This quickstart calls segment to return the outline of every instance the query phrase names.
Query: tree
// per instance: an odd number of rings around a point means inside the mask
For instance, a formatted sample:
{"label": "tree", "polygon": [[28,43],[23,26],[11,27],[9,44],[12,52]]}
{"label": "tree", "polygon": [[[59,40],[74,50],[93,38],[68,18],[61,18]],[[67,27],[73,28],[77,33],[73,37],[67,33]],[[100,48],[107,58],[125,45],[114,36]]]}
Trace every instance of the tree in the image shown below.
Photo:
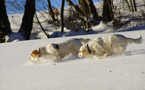
{"label": "tree", "polygon": [[[97,20],[98,22],[99,19],[98,14],[92,0],[79,0],[79,8],[78,5],[74,5],[72,1],[70,0],[66,0],[66,2],[67,2],[69,6],[73,7],[78,15],[77,18],[78,16],[80,20],[81,19],[83,24],[83,28],[87,30],[89,30],[91,27],[90,20],[93,20],[95,24]],[[94,19],[89,19],[92,18]]]}
{"label": "tree", "polygon": [[54,22],[56,21],[54,13],[52,9],[51,3],[50,0],[47,0],[49,9],[49,12],[51,17]]}
{"label": "tree", "polygon": [[131,9],[128,1],[126,0],[125,1],[127,4],[129,11],[131,11]]}
{"label": "tree", "polygon": [[133,3],[132,5],[132,0],[130,0],[131,11],[134,12]]}
{"label": "tree", "polygon": [[89,16],[90,17],[88,5],[86,1],[87,0],[79,0],[79,4],[81,8],[81,9],[85,16],[84,15],[84,19],[82,19],[83,23],[83,25],[84,29],[89,30],[90,26],[89,22],[88,21]]}
{"label": "tree", "polygon": [[136,3],[135,0],[133,0],[133,3],[135,11],[137,11]]}
{"label": "tree", "polygon": [[113,10],[112,9],[111,0],[103,0],[103,11],[102,16],[109,21],[113,20],[114,18]]}
{"label": "tree", "polygon": [[65,0],[62,0],[61,13],[61,32],[64,32],[64,8]]}
{"label": "tree", "polygon": [[128,0],[125,0],[128,6],[130,12],[131,11],[132,12],[137,11],[136,3],[135,0],[129,0],[130,2],[130,6]]}
{"label": "tree", "polygon": [[0,26],[4,28],[4,29],[7,34],[11,34],[12,32],[10,25],[10,24],[6,11],[5,1],[4,0],[0,0],[0,22],[1,22]]}
{"label": "tree", "polygon": [[87,3],[89,8],[89,12],[90,16],[91,16],[96,20],[98,20],[98,15],[96,9],[92,0],[86,0]]}
{"label": "tree", "polygon": [[12,32],[10,25],[10,24],[6,11],[5,1],[4,0],[0,0],[0,42],[4,42],[4,39],[5,35],[11,34]]}
{"label": "tree", "polygon": [[30,38],[31,33],[33,25],[33,18],[36,10],[35,7],[35,0],[26,0],[25,9],[24,15],[22,21],[21,28],[20,26],[19,32],[23,37],[25,40],[29,40]]}
{"label": "tree", "polygon": [[77,6],[79,5],[74,5],[72,1],[71,0],[67,0],[65,1],[69,4],[68,5],[73,7],[77,13],[82,14],[80,15],[85,16],[81,9]]}

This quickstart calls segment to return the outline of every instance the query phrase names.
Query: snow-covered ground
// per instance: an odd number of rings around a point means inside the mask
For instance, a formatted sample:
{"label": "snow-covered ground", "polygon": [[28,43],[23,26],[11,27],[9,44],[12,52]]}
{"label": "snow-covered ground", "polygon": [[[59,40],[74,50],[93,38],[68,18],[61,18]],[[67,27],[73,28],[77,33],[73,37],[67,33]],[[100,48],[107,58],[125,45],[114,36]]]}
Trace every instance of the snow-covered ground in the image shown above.
{"label": "snow-covered ground", "polygon": [[[0,44],[0,90],[145,90],[145,21],[142,14],[139,10],[145,10],[144,3],[138,4],[138,12],[133,13],[127,12],[120,10],[122,15],[121,20],[124,22],[129,22],[125,26],[120,28],[119,30],[112,26],[111,22],[108,23],[100,22],[100,24],[92,27],[93,31],[90,31],[89,34],[80,29],[79,32],[68,32],[71,31],[65,28],[65,33],[62,34],[58,32],[52,33],[56,27],[50,24],[43,22],[42,24],[43,26],[49,34],[56,34],[64,37],[45,39],[47,38],[41,30],[41,28],[35,23],[32,31],[31,38],[32,39],[28,41],[16,42],[6,43]],[[75,38],[88,38],[93,39],[97,37],[109,35],[115,33],[122,34],[128,37],[137,38],[140,33],[143,38],[142,44],[129,44],[126,50],[122,55],[100,59],[96,59],[92,57],[83,58],[79,58],[76,56],[68,55],[63,61],[59,62],[55,62],[52,60],[43,60],[39,63],[33,63],[29,61],[30,54],[33,49],[49,44],[49,43],[62,42],[68,39]],[[13,32],[17,32],[20,27],[23,14],[16,14],[14,15],[9,15],[9,18]],[[101,12],[102,1],[95,4],[98,11]],[[44,18],[40,18],[43,12],[37,12],[41,22],[46,20],[48,14]],[[11,35],[10,38],[15,39],[19,39],[21,40],[17,33]],[[115,0],[116,6],[123,7],[118,1],[123,1],[121,0]],[[137,0],[138,3],[144,0]],[[78,34],[80,36],[74,36]],[[69,35],[71,37],[65,37]],[[36,40],[31,40],[33,39],[38,39]],[[133,19],[130,17],[134,17]],[[17,41],[19,40],[14,40]]]}
{"label": "snow-covered ground", "polygon": [[82,59],[75,56],[69,56],[64,59],[64,61],[60,62],[55,62],[51,60],[47,60],[46,59],[47,63],[40,64],[36,64],[29,61],[29,57],[32,49],[45,45],[49,43],[56,42],[61,42],[67,39],[74,38],[90,38],[92,39],[100,36],[109,35],[113,33],[103,34],[86,35],[71,37],[66,37],[51,39],[32,40],[28,41],[9,43],[0,44],[0,90],[145,90],[145,39],[144,41],[145,34],[145,30],[138,30],[140,31],[121,32],[118,34],[122,34],[128,37],[137,38],[139,33],[143,36],[143,40],[142,44],[129,44],[126,51],[125,51],[123,55],[101,59],[96,59],[92,57],[82,58]]}

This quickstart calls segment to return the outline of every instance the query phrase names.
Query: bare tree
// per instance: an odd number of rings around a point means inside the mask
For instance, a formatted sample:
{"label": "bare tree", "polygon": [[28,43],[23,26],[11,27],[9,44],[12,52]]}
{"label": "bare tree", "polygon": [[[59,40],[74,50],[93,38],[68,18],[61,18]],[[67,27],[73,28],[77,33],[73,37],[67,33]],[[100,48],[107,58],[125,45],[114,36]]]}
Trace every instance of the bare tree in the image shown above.
{"label": "bare tree", "polygon": [[67,0],[65,1],[69,4],[68,5],[73,7],[77,13],[81,14],[81,15],[85,16],[81,9],[77,6],[79,5],[74,5],[72,1],[71,0]]}
{"label": "bare tree", "polygon": [[137,10],[136,4],[135,0],[129,0],[129,3],[128,0],[125,0],[125,2],[126,2],[130,12],[138,11]]}
{"label": "bare tree", "polygon": [[51,17],[54,22],[56,21],[54,13],[52,9],[51,3],[50,0],[47,0],[49,9],[49,12]]}
{"label": "bare tree", "polygon": [[128,1],[126,0],[125,1],[127,4],[129,10],[131,13],[131,9]]}
{"label": "bare tree", "polygon": [[113,10],[112,9],[111,0],[103,0],[103,11],[102,16],[105,18],[109,21],[113,20],[114,18]]}
{"label": "bare tree", "polygon": [[87,3],[89,8],[89,12],[90,16],[91,16],[96,20],[98,20],[98,15],[96,9],[92,0],[86,0]]}
{"label": "bare tree", "polygon": [[132,0],[130,0],[131,11],[134,12],[133,3],[132,5]]}
{"label": "bare tree", "polygon": [[92,0],[78,0],[79,2],[79,6],[81,7],[78,7],[78,5],[74,5],[72,1],[70,0],[66,0],[67,3],[72,7],[73,7],[78,15],[79,19],[81,19],[83,24],[83,28],[87,30],[89,30],[91,27],[90,20],[89,22],[90,18],[94,18],[92,19],[91,20],[95,19],[94,20],[94,21],[98,21],[99,20],[98,15],[98,14]]}
{"label": "bare tree", "polygon": [[3,27],[4,31],[5,29],[6,34],[11,34],[12,32],[10,25],[10,24],[6,11],[5,1],[4,0],[0,0],[0,22],[1,22],[0,26]]}
{"label": "bare tree", "polygon": [[21,27],[20,26],[19,32],[23,37],[24,39],[29,40],[30,38],[31,33],[33,25],[33,18],[36,10],[35,9],[35,0],[26,0],[25,9],[25,10],[22,22]]}
{"label": "bare tree", "polygon": [[61,13],[61,32],[64,32],[64,8],[65,0],[62,0]]}
{"label": "bare tree", "polygon": [[5,1],[4,0],[0,0],[0,43],[5,42],[5,35],[11,34],[12,32],[10,25],[10,24],[6,11]]}
{"label": "bare tree", "polygon": [[136,3],[135,0],[133,0],[133,3],[135,11],[137,11]]}
{"label": "bare tree", "polygon": [[87,0],[79,0],[79,4],[81,8],[81,9],[85,16],[84,15],[84,19],[82,19],[83,23],[84,30],[85,29],[88,31],[90,29],[90,25],[88,21],[89,16],[90,17],[88,5],[86,1]]}
{"label": "bare tree", "polygon": [[[72,20],[72,17],[74,18],[75,17],[76,20],[76,17],[77,17],[77,19],[80,19],[82,21],[84,29],[86,27],[86,24],[85,23],[86,20],[85,20],[85,17],[86,17],[85,13],[82,10],[78,5],[74,5],[73,2],[71,0],[66,0],[66,1],[70,7],[73,7],[73,9],[71,10],[70,14],[71,13],[71,15],[73,15],[73,16],[71,16],[67,19],[70,21]],[[79,31],[77,30],[78,29],[78,26],[77,25],[74,26],[76,27],[76,31]],[[72,10],[75,9],[75,14],[74,11]],[[72,25],[70,27],[72,27]],[[73,13],[73,14],[72,14]],[[76,22],[76,21],[75,21]],[[71,24],[72,24],[72,23]],[[76,24],[76,23],[75,23]]]}

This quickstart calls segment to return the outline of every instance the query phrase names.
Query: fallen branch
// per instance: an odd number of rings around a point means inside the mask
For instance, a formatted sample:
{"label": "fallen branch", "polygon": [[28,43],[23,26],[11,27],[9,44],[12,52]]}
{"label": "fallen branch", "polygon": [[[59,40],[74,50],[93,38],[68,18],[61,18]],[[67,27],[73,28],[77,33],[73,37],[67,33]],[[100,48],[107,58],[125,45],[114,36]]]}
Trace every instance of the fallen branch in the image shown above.
{"label": "fallen branch", "polygon": [[36,12],[35,14],[36,18],[42,30],[45,34],[47,37],[48,39],[49,37],[49,36],[45,31],[38,18]]}

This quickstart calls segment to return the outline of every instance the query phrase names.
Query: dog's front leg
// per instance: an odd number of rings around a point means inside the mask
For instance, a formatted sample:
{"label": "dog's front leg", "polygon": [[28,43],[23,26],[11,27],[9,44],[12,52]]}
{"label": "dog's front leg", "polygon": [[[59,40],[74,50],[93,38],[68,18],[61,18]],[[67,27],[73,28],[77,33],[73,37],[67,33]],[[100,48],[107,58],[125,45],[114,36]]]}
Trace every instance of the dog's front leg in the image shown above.
{"label": "dog's front leg", "polygon": [[107,50],[107,48],[104,55],[104,57],[111,56],[112,54],[111,50]]}
{"label": "dog's front leg", "polygon": [[59,61],[61,61],[62,58],[58,52],[56,52],[55,55],[54,60]]}
{"label": "dog's front leg", "polygon": [[60,61],[61,59],[59,55],[56,55],[54,59],[56,61]]}
{"label": "dog's front leg", "polygon": [[39,58],[37,57],[35,58],[31,56],[29,59],[31,62],[35,62],[39,61]]}

